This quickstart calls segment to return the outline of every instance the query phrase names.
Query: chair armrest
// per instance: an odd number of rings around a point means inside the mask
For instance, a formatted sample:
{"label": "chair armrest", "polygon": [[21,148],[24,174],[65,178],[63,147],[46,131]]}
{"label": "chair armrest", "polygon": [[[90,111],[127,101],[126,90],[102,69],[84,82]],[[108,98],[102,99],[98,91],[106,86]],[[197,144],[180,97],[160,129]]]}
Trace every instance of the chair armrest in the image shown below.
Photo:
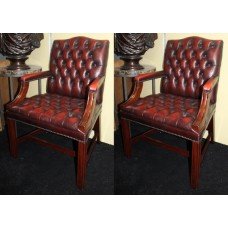
{"label": "chair armrest", "polygon": [[26,82],[28,81],[32,81],[40,79],[46,78],[50,76],[51,76],[51,72],[49,71],[43,71],[41,72],[34,73],[28,74],[26,74],[20,78],[20,81]]}
{"label": "chair armrest", "polygon": [[165,76],[165,75],[164,71],[156,71],[158,72],[154,72],[142,74],[138,76],[135,77],[135,81],[143,82],[149,80],[160,78],[164,76]]}
{"label": "chair armrest", "polygon": [[89,131],[94,126],[91,126],[94,118],[96,118],[95,113],[96,106],[100,106],[101,108],[101,104],[98,105],[97,102],[97,98],[99,91],[100,87],[104,84],[105,78],[105,76],[102,76],[97,78],[89,85],[89,89],[87,102],[86,106],[85,111],[81,120],[78,126],[79,130],[83,132],[84,133]]}
{"label": "chair armrest", "polygon": [[211,98],[213,89],[218,83],[219,77],[217,76],[215,77],[213,77],[208,80],[203,87],[203,89],[201,101],[200,107],[195,121],[193,123],[193,129],[199,132],[200,131],[205,130],[203,129],[207,126],[206,125],[207,118],[209,114],[209,110],[211,103]]}
{"label": "chair armrest", "polygon": [[42,79],[51,76],[51,75],[50,71],[42,71],[44,72],[39,72],[30,74],[26,74],[20,78],[20,85],[19,92],[15,99],[13,101],[6,105],[6,111],[9,108],[18,104],[25,99],[27,93],[29,88],[29,82],[35,80]]}
{"label": "chair armrest", "polygon": [[203,87],[203,91],[207,92],[211,92],[214,88],[218,82],[219,78],[218,76],[214,77],[213,77],[208,80]]}
{"label": "chair armrest", "polygon": [[91,91],[95,92],[100,89],[101,86],[103,85],[105,78],[103,75],[102,77],[98,77],[91,83],[89,87],[89,91]]}
{"label": "chair armrest", "polygon": [[137,100],[139,99],[143,86],[143,82],[154,79],[162,78],[165,74],[164,71],[159,71],[155,72],[149,73],[139,75],[134,78],[134,86],[133,91],[129,99],[123,103],[119,105],[120,109],[124,107],[125,106],[131,105],[133,103]]}

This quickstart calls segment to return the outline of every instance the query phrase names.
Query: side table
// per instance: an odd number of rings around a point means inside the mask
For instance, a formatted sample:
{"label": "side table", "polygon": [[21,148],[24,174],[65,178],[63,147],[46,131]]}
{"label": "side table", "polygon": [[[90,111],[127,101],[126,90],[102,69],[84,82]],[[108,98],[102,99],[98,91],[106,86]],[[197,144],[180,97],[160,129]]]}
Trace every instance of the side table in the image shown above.
{"label": "side table", "polygon": [[[11,102],[14,98],[14,94],[13,78],[19,78],[24,75],[27,74],[34,73],[42,71],[42,69],[40,66],[30,65],[29,64],[30,69],[24,70],[8,70],[7,67],[0,67],[0,77],[7,77],[9,81],[9,86],[10,100]],[[4,105],[0,96],[0,116],[3,123],[2,122],[2,127],[4,127]],[[41,93],[41,80],[42,79],[38,80],[38,91],[40,95]]]}

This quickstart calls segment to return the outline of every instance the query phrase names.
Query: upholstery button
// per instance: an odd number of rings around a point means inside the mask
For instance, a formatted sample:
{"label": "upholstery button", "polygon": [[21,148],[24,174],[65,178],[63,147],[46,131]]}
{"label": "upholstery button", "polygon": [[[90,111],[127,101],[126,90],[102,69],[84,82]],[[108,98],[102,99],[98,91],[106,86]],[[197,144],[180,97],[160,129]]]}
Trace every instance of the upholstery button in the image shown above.
{"label": "upholstery button", "polygon": [[88,48],[89,44],[88,40],[86,40],[84,44],[84,48]]}
{"label": "upholstery button", "polygon": [[76,50],[78,47],[78,40],[75,40],[73,46]]}
{"label": "upholstery button", "polygon": [[86,77],[89,77],[90,72],[88,71],[86,71],[85,74]]}
{"label": "upholstery button", "polygon": [[88,57],[91,58],[93,57],[93,53],[94,52],[90,51]]}
{"label": "upholstery button", "polygon": [[68,49],[70,46],[68,42],[65,42],[64,44],[64,48]]}
{"label": "upholstery button", "polygon": [[187,48],[192,48],[192,42],[190,41],[187,46],[189,47]]}
{"label": "upholstery button", "polygon": [[191,55],[193,59],[196,55],[195,51],[194,52],[193,50]]}
{"label": "upholstery button", "polygon": [[63,66],[61,67],[65,67],[66,66],[66,62],[67,61],[63,60],[61,65]]}
{"label": "upholstery button", "polygon": [[216,46],[215,42],[211,42],[209,46],[211,48],[215,48]]}
{"label": "upholstery button", "polygon": [[62,56],[62,51],[60,50],[58,50],[57,54],[57,58],[63,57]]}
{"label": "upholstery button", "polygon": [[77,57],[80,58],[81,58],[83,53],[80,49],[80,51],[78,51],[78,53]]}
{"label": "upholstery button", "polygon": [[183,48],[183,45],[181,41],[179,41],[178,44],[178,49]]}
{"label": "upholstery button", "polygon": [[196,87],[197,86],[197,82],[195,81],[193,81],[193,87]]}
{"label": "upholstery button", "polygon": [[176,57],[176,51],[173,51],[172,53],[172,57]]}
{"label": "upholstery button", "polygon": [[95,62],[93,62],[92,65],[93,68],[97,67],[97,63]]}
{"label": "upholstery button", "polygon": [[72,58],[72,52],[70,50],[68,53],[68,58]]}
{"label": "upholstery button", "polygon": [[102,46],[100,42],[97,42],[96,44],[96,48],[101,48]]}
{"label": "upholstery button", "polygon": [[59,47],[59,42],[55,42],[55,43],[54,47],[57,48]]}
{"label": "upholstery button", "polygon": [[187,82],[185,79],[183,83],[186,88]]}
{"label": "upholstery button", "polygon": [[81,63],[81,67],[85,67],[86,63],[86,61],[84,59]]}
{"label": "upholstery button", "polygon": [[203,41],[201,40],[199,40],[198,44],[198,48],[201,48],[199,49],[203,48]]}

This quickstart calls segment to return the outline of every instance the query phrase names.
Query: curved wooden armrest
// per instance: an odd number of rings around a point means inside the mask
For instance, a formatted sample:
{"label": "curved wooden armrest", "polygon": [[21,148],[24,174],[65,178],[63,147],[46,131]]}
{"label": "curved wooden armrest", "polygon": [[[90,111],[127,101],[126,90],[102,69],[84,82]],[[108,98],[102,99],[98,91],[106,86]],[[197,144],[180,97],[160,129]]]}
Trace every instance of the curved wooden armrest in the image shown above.
{"label": "curved wooden armrest", "polygon": [[78,127],[82,132],[86,132],[91,128],[91,124],[94,117],[96,105],[97,105],[97,97],[100,87],[104,84],[105,78],[106,77],[102,76],[95,79],[89,86],[89,90],[87,102],[86,106],[85,111],[81,120],[78,126]]}
{"label": "curved wooden armrest", "polygon": [[6,105],[6,110],[11,107],[18,104],[25,99],[26,95],[28,91],[29,86],[29,82],[35,80],[42,79],[51,76],[51,75],[50,71],[44,71],[42,72],[33,73],[29,74],[26,74],[20,78],[20,87],[19,92],[15,99],[13,101]]}
{"label": "curved wooden armrest", "polygon": [[125,106],[131,105],[133,103],[137,100],[139,99],[143,86],[143,82],[154,79],[160,78],[164,76],[166,76],[165,75],[164,71],[157,71],[157,72],[142,74],[134,78],[134,86],[133,91],[129,99],[120,105],[120,109],[124,107]]}
{"label": "curved wooden armrest", "polygon": [[203,87],[203,91],[211,92],[215,86],[218,82],[219,78],[218,76],[214,77],[213,77],[208,80]]}
{"label": "curved wooden armrest", "polygon": [[20,78],[20,81],[25,81],[23,82],[30,81],[31,81],[45,78],[51,76],[51,72],[49,71],[44,71],[40,72],[28,74],[25,75]]}
{"label": "curved wooden armrest", "polygon": [[219,79],[218,75],[217,77],[213,77],[208,80],[203,87],[203,91],[201,101],[200,107],[196,118],[192,125],[194,130],[199,131],[203,130],[205,128],[206,120],[209,114],[209,109],[211,102],[211,97],[213,89],[217,84]]}
{"label": "curved wooden armrest", "polygon": [[138,76],[135,77],[135,81],[143,82],[149,80],[160,78],[164,76],[165,76],[165,75],[164,71],[156,71],[158,72],[154,72],[142,74]]}
{"label": "curved wooden armrest", "polygon": [[105,78],[104,76],[100,76],[102,77],[98,77],[90,84],[89,89],[89,91],[94,91],[94,92],[98,90],[100,90],[98,89],[102,86],[100,85],[103,85]]}
{"label": "curved wooden armrest", "polygon": [[143,82],[147,81],[148,80],[156,79],[165,76],[165,75],[164,71],[157,71],[157,72],[142,74],[134,78],[134,86],[133,91],[129,99],[120,105],[120,109],[133,103],[137,100],[139,99],[143,86]]}

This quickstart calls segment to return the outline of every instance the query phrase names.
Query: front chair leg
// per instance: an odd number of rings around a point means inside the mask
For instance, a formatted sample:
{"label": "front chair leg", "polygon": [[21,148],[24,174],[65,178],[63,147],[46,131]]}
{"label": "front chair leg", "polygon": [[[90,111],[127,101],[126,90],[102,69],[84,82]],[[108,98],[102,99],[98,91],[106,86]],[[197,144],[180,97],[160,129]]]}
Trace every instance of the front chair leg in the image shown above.
{"label": "front chair leg", "polygon": [[8,136],[9,143],[10,155],[15,158],[18,156],[18,151],[17,134],[17,130],[16,121],[12,119],[8,119],[7,117]]}
{"label": "front chair leg", "polygon": [[192,142],[192,146],[191,161],[191,171],[190,175],[191,181],[191,186],[194,190],[195,189],[198,187],[199,183],[200,172],[201,162],[201,142],[199,141],[195,142]]}
{"label": "front chair leg", "polygon": [[77,187],[81,190],[84,188],[85,184],[86,175],[87,161],[87,143],[85,142],[78,142],[78,148],[77,165],[77,176],[76,183]]}
{"label": "front chair leg", "polygon": [[130,126],[130,122],[128,120],[121,118],[121,122],[122,136],[123,143],[124,149],[124,153],[128,158],[131,157],[132,152],[131,139]]}

